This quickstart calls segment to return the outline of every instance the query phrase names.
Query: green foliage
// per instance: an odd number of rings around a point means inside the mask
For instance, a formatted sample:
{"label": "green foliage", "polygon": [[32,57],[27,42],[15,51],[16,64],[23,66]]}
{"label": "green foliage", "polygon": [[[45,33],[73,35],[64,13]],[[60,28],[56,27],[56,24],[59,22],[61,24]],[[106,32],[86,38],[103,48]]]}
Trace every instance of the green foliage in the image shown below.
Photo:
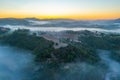
{"label": "green foliage", "polygon": [[112,49],[113,50],[120,50],[120,35],[114,34],[102,34],[104,33],[100,34],[93,34],[93,33],[91,34],[93,35],[89,34],[79,37],[79,41],[80,39],[83,43],[84,44],[92,48],[99,49],[104,49],[108,50]]}
{"label": "green foliage", "polygon": [[94,51],[91,51],[85,48],[84,49],[82,48],[78,48],[74,46],[70,45],[68,46],[63,48],[55,49],[50,49],[52,50],[48,49],[47,49],[43,51],[36,50],[35,53],[37,53],[37,59],[36,57],[37,61],[48,61],[52,63],[54,62],[59,63],[63,63],[72,62],[76,60],[85,61],[85,62],[94,63],[98,62],[100,59],[98,56],[99,55],[96,55]]}
{"label": "green foliage", "polygon": [[99,56],[95,55],[95,52],[89,49],[88,50],[86,46],[84,46],[78,47],[70,45],[69,45],[66,47],[61,48],[57,49],[54,49],[53,46],[53,42],[47,40],[41,37],[37,37],[36,35],[30,35],[30,34],[29,30],[28,30],[22,29],[24,30],[17,30],[13,32],[13,33],[6,36],[4,36],[3,41],[4,43],[14,46],[21,48],[26,49],[33,51],[33,55],[34,54],[36,58],[34,59],[38,62],[44,62],[53,63],[51,64],[56,63],[63,63],[75,61],[77,59],[79,59],[81,61],[86,61],[92,63],[97,62],[99,58],[97,57]]}
{"label": "green foliage", "polygon": [[6,36],[3,38],[3,42],[9,44],[13,46],[19,47],[24,49],[33,50],[37,48],[38,47],[41,49],[45,48],[49,48],[47,47],[52,46],[53,43],[49,41],[44,39],[45,38],[35,36],[33,35],[29,35],[29,30],[17,30],[15,31],[11,34]]}
{"label": "green foliage", "polygon": [[[54,64],[55,63],[64,63],[71,62],[77,60],[83,61],[91,63],[95,63],[99,61],[100,59],[98,55],[95,53],[96,49],[116,50],[120,50],[120,35],[118,34],[111,34],[97,33],[87,31],[83,32],[80,33],[79,39],[81,42],[82,43],[72,42],[68,41],[68,46],[66,47],[62,47],[58,49],[54,49],[53,46],[53,42],[47,40],[41,37],[36,36],[35,34],[31,35],[29,30],[28,30],[22,29],[24,30],[17,30],[12,33],[13,34],[6,35],[3,37],[2,38],[3,42],[7,44],[21,48],[26,49],[33,51],[33,54],[37,57],[34,59],[38,62],[46,62]],[[113,57],[115,57],[118,62],[120,58],[118,53],[115,53]]]}

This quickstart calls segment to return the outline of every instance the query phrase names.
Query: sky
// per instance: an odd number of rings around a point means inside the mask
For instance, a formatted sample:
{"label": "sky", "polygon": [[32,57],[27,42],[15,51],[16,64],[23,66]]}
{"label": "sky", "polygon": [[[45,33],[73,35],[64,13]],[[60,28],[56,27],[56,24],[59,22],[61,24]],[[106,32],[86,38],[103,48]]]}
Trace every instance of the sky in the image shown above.
{"label": "sky", "polygon": [[32,17],[41,18],[63,18],[80,19],[105,19],[120,18],[120,0],[0,0],[0,18],[5,18],[9,17],[18,18]]}

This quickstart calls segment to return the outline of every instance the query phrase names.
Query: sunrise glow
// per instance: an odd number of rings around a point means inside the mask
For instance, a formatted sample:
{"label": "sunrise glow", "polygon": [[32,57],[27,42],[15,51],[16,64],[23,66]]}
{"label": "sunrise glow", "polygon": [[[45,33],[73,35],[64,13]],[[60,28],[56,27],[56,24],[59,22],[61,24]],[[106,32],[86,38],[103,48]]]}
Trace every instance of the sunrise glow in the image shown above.
{"label": "sunrise glow", "polygon": [[42,18],[63,18],[80,19],[104,19],[119,18],[120,16],[120,0],[18,0],[11,0],[13,1],[7,0],[0,0],[0,18],[5,18],[9,17],[20,18],[31,17]]}

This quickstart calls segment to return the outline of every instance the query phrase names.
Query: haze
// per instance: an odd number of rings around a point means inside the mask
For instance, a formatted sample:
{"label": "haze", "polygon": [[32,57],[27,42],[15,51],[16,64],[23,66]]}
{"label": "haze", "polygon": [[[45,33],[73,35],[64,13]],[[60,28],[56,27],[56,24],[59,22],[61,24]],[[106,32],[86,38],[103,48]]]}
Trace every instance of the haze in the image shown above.
{"label": "haze", "polygon": [[120,0],[0,0],[0,18],[5,18],[9,17],[20,18],[30,17],[43,18],[64,18],[81,19],[108,19],[119,18],[120,16]]}

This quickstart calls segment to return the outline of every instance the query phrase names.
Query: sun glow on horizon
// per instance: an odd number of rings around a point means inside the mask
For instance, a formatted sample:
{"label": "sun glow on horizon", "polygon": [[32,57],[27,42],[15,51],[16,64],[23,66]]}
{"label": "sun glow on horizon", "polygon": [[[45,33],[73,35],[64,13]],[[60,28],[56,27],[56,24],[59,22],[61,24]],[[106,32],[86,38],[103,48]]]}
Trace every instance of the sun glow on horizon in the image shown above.
{"label": "sun glow on horizon", "polygon": [[19,18],[34,17],[43,19],[56,18],[61,18],[78,19],[106,19],[119,18],[120,16],[120,0],[119,1],[117,0],[73,0],[75,1],[71,0],[23,0],[17,1],[19,0],[14,0],[10,2],[9,0],[1,0],[0,3],[0,18],[6,18],[8,17]]}
{"label": "sun glow on horizon", "polygon": [[75,14],[71,15],[41,15],[37,14],[39,15],[31,14],[24,14],[12,13],[6,14],[8,13],[2,13],[1,15],[0,13],[0,18],[29,18],[33,17],[41,19],[57,19],[61,18],[66,19],[64,18],[69,19],[84,19],[82,20],[86,19],[84,20],[90,20],[103,19],[113,19],[120,18],[119,14],[115,13],[117,14],[108,14],[110,15],[106,14],[98,15],[94,14],[84,15],[80,14],[82,15],[77,14],[73,15]]}

